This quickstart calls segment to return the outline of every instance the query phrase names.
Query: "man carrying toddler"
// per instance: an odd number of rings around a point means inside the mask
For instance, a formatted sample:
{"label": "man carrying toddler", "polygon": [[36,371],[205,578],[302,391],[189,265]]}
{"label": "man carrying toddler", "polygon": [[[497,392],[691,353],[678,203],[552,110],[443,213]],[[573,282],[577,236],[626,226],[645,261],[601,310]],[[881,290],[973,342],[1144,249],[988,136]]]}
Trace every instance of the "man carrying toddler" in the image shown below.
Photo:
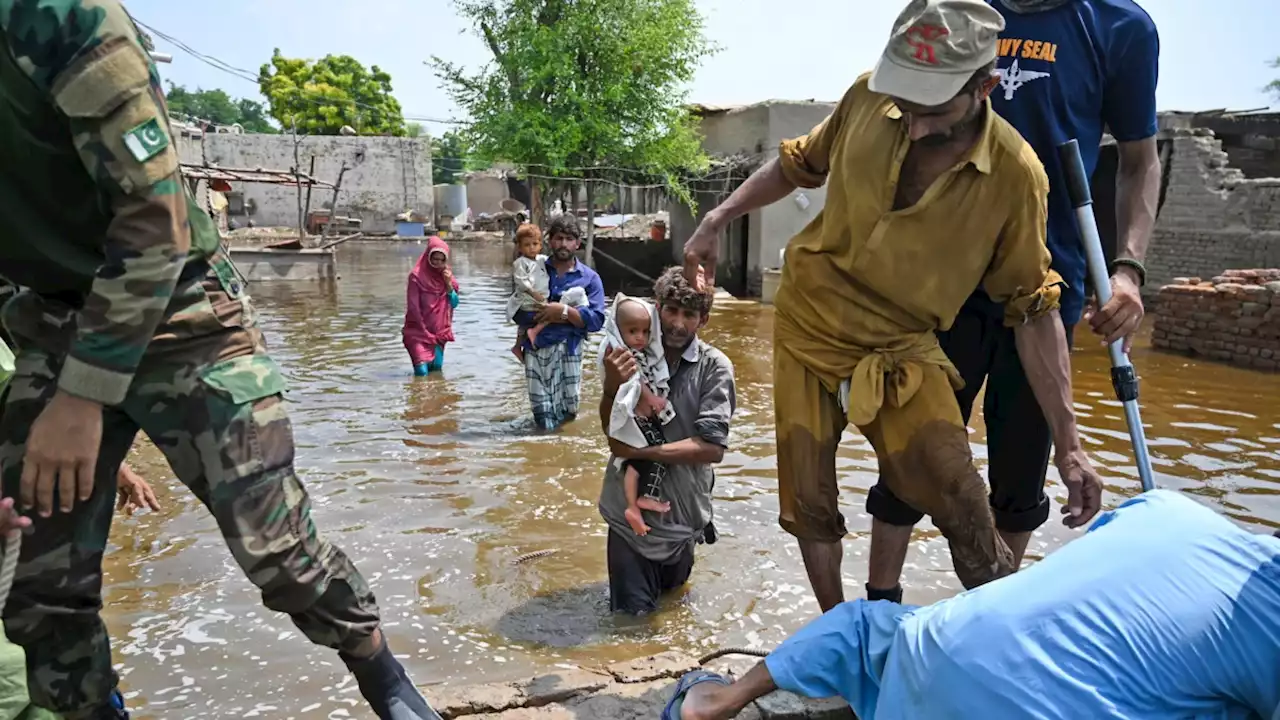
{"label": "man carrying toddler", "polygon": [[[691,573],[696,543],[715,541],[711,503],[714,480],[713,465],[721,461],[727,448],[731,417],[737,404],[732,363],[723,353],[696,337],[708,321],[713,295],[696,290],[684,277],[680,268],[672,268],[661,276],[654,287],[668,388],[665,403],[637,403],[637,413],[648,413],[657,423],[658,405],[667,406],[674,415],[661,428],[666,443],[638,448],[610,436],[611,454],[598,507],[608,526],[607,554],[611,611],[640,615],[657,610],[659,596],[685,585]],[[621,461],[650,462],[665,466],[665,478],[661,486],[665,511],[642,511],[646,532],[638,535],[626,518],[628,503]],[[628,347],[614,347],[605,351],[603,362],[603,393],[599,412],[603,431],[609,436],[614,404],[620,388],[639,372],[635,357]]]}

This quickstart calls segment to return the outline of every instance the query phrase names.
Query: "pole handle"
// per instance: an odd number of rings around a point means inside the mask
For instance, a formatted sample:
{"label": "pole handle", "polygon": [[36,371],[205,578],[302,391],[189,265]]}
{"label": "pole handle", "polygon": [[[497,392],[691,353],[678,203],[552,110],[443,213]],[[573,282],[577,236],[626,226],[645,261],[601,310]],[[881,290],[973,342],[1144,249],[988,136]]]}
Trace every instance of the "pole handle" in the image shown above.
{"label": "pole handle", "polygon": [[1068,196],[1074,208],[1081,208],[1092,204],[1091,189],[1080,151],[1078,140],[1073,139],[1058,146],[1058,152],[1059,160],[1065,174]]}

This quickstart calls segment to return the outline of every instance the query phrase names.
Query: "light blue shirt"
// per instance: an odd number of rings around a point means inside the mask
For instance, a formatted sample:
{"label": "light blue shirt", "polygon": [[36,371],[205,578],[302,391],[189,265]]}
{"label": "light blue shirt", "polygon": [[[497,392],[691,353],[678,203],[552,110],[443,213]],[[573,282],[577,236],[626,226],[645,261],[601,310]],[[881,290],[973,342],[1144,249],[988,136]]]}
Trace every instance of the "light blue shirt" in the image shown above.
{"label": "light blue shirt", "polygon": [[1020,573],[922,609],[885,603],[848,602],[810,624],[766,660],[778,687],[812,697],[843,696],[863,720],[1004,718],[1019,719],[1280,720],[1280,539],[1250,533],[1180,493],[1154,490],[1102,516],[1085,535]]}

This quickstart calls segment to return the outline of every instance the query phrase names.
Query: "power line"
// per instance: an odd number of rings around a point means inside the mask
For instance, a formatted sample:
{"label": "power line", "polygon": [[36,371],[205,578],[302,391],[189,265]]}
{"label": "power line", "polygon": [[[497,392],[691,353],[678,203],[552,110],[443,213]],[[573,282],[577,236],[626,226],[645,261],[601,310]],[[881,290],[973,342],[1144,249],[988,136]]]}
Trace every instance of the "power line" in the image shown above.
{"label": "power line", "polygon": [[[199,51],[182,41],[166,33],[135,18],[135,22],[150,33],[171,44],[200,61],[224,73],[259,86],[258,76],[250,71],[231,65],[217,57]],[[407,121],[454,125],[463,125],[462,121],[406,114],[402,113],[402,118]],[[385,114],[385,109],[350,99],[349,104]],[[302,95],[297,99],[316,105],[325,105],[334,104],[332,100],[315,100]],[[299,88],[299,94],[306,92]]]}

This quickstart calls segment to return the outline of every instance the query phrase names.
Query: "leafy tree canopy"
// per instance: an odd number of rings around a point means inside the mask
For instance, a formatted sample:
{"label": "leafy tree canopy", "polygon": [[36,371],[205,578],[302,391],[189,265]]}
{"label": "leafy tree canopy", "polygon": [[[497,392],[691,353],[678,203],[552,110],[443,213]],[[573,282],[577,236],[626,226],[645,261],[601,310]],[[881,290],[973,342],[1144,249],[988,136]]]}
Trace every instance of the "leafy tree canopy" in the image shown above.
{"label": "leafy tree canopy", "polygon": [[[1278,100],[1280,100],[1280,78],[1271,82],[1266,89]],[[1276,68],[1280,68],[1280,56],[1270,63],[1271,67]]]}
{"label": "leafy tree canopy", "polygon": [[[535,177],[609,179],[641,185],[662,177],[677,194],[690,201],[683,176],[707,167],[694,122],[685,108],[687,88],[701,60],[716,50],[703,35],[703,20],[692,0],[454,0],[461,18],[471,22],[491,53],[492,60],[477,73],[435,57],[432,64],[453,99],[470,117],[464,134],[476,155],[525,165],[531,178],[543,185],[555,182]],[[630,169],[625,172],[601,169],[600,165]],[[588,254],[592,226],[588,225]]]}
{"label": "leafy tree canopy", "polygon": [[315,135],[338,135],[344,126],[349,126],[361,135],[383,135],[404,136],[408,133],[399,102],[392,96],[391,76],[376,66],[367,68],[350,56],[329,55],[317,61],[287,58],[276,49],[269,64],[265,64],[260,68],[259,82],[263,95],[268,99],[271,116],[286,130],[296,125],[299,133]]}
{"label": "leafy tree canopy", "polygon": [[228,125],[239,124],[249,133],[276,133],[277,129],[271,125],[262,103],[244,98],[238,100],[232,99],[223,89],[207,90],[198,88],[193,92],[182,86],[169,83],[169,88],[166,94],[168,109],[172,113],[209,121],[219,125]]}
{"label": "leafy tree canopy", "polygon": [[433,138],[432,145],[433,183],[438,184],[452,184],[462,182],[461,174],[474,167],[474,163],[468,161],[470,150],[466,141],[459,132],[450,130],[445,132],[442,136]]}

